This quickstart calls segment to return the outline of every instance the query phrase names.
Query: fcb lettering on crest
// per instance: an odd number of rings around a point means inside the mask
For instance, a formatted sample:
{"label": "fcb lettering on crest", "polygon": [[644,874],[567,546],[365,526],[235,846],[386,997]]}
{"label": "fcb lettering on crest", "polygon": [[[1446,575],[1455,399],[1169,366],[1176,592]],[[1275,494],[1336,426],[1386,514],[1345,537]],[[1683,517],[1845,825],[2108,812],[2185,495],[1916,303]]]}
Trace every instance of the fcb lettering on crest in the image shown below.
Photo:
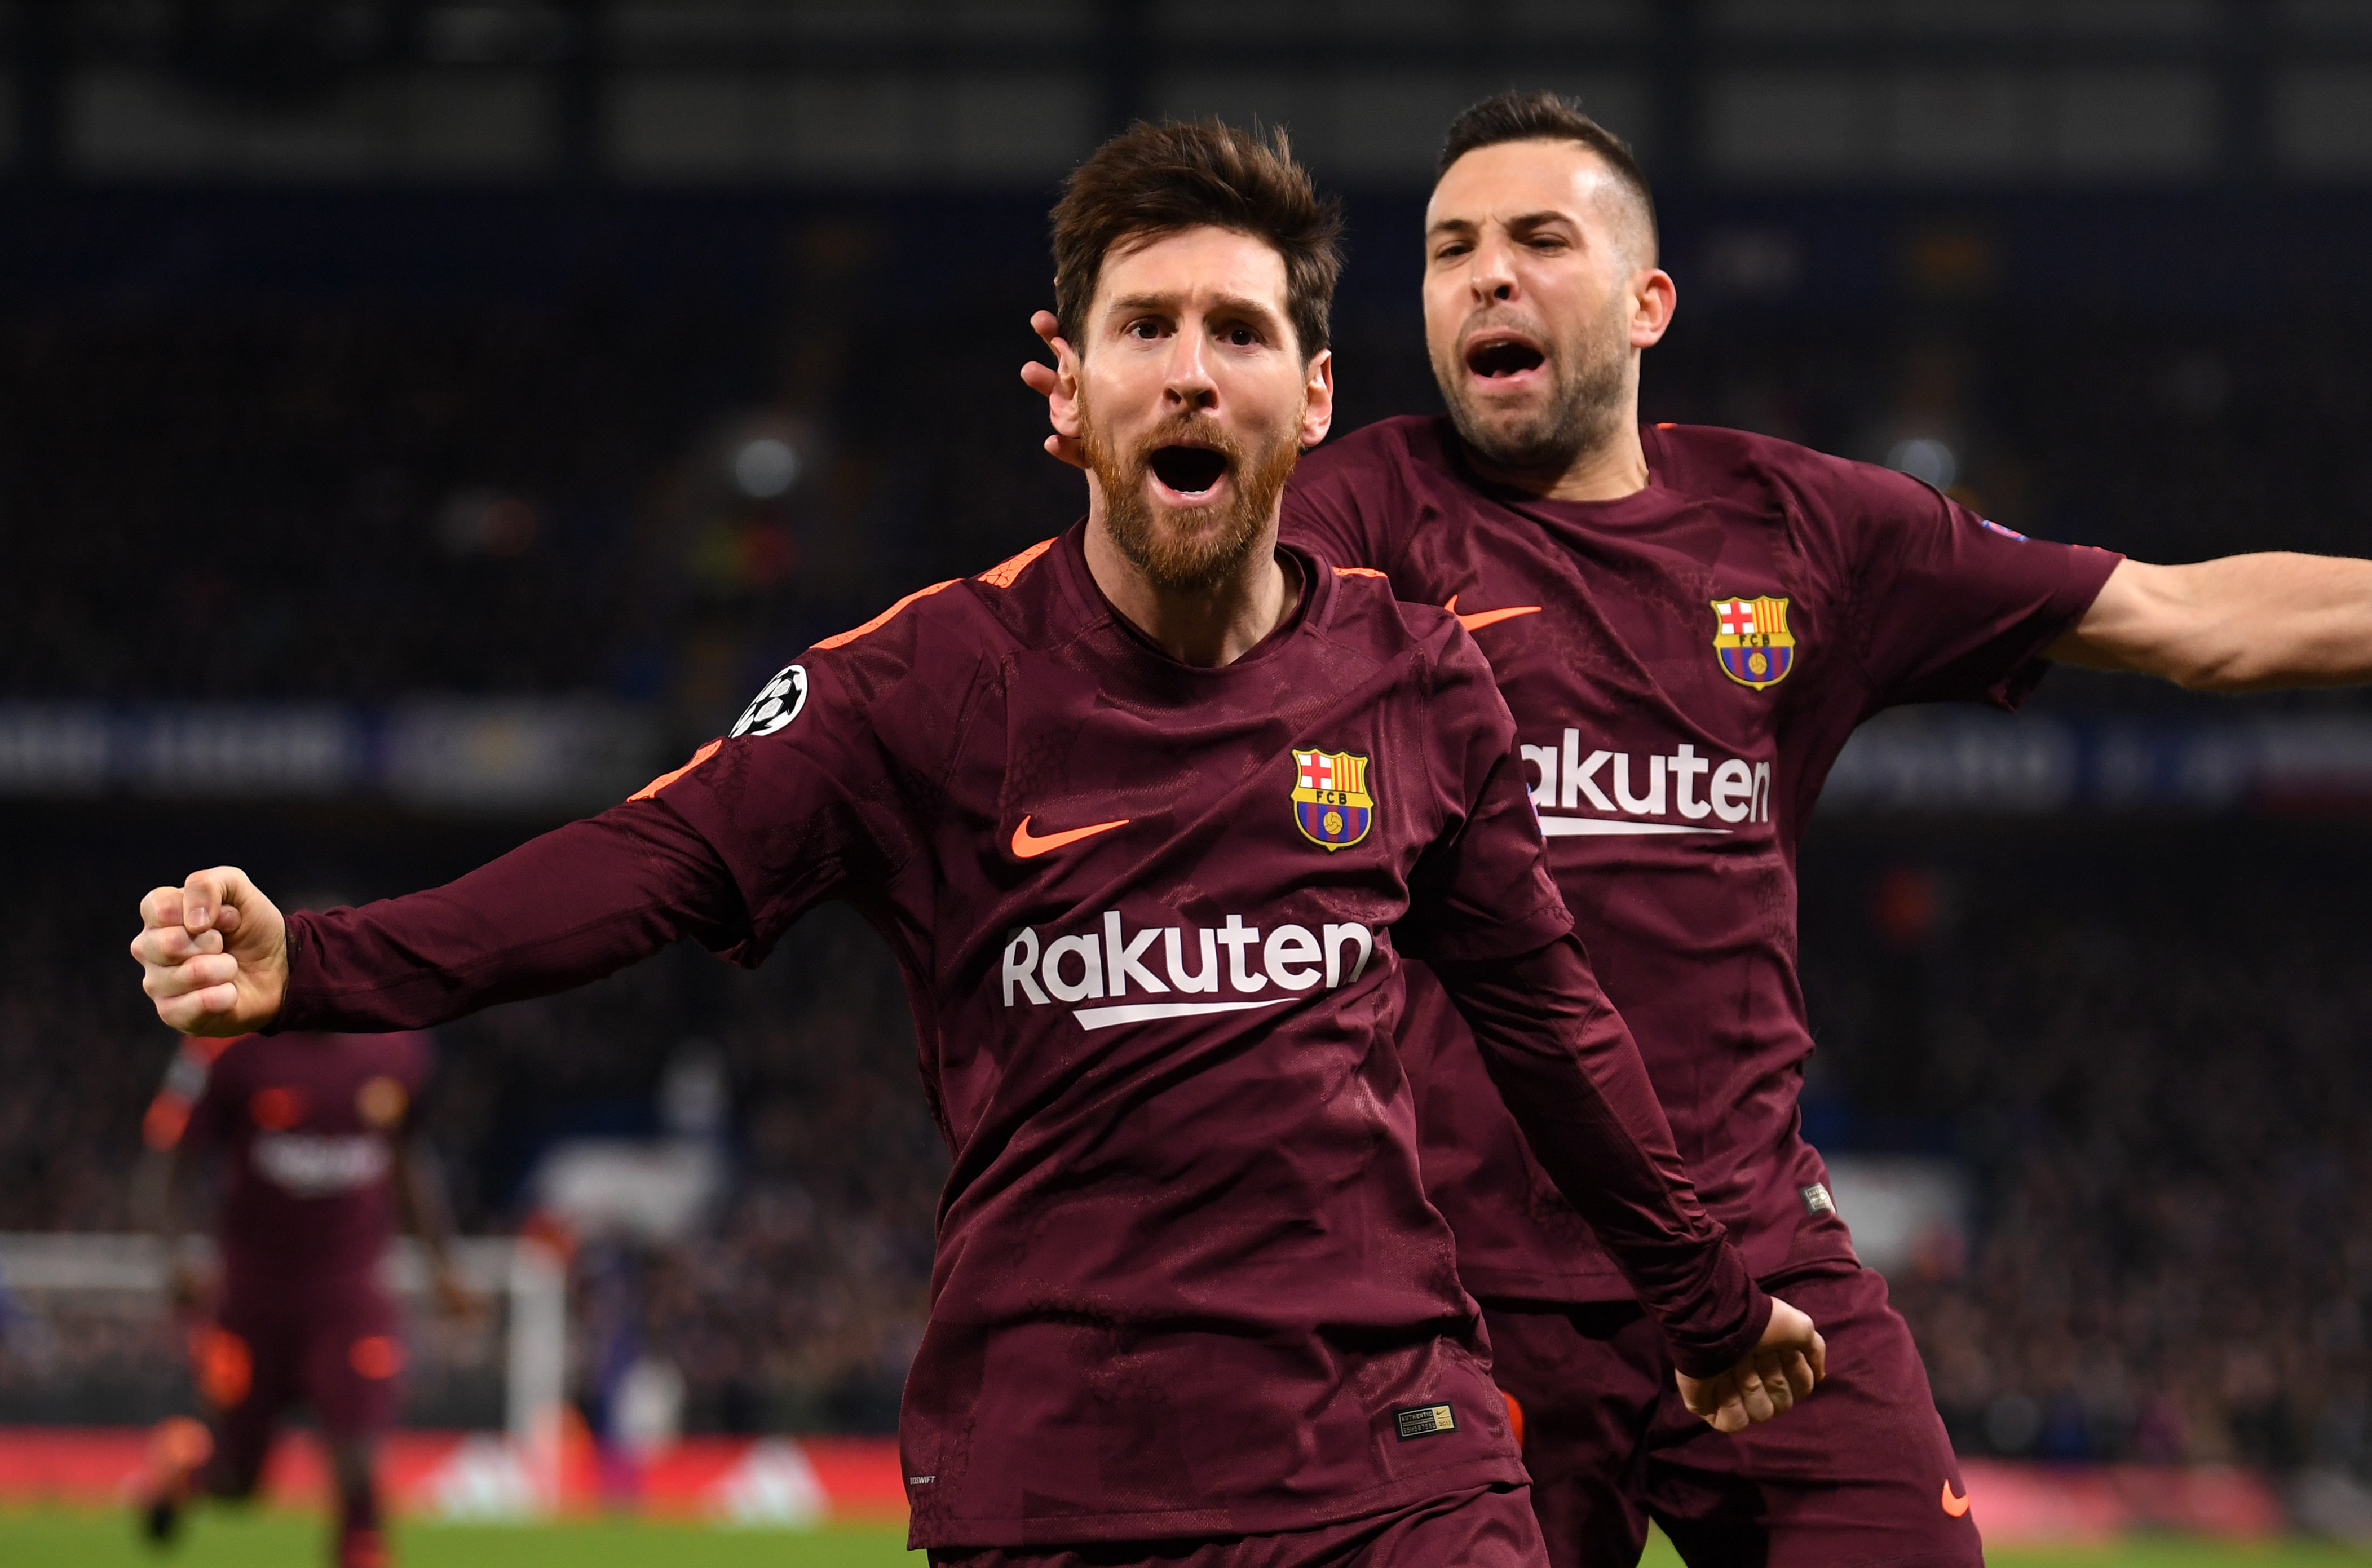
{"label": "fcb lettering on crest", "polygon": [[1717,626],[1713,645],[1724,671],[1738,683],[1759,691],[1777,683],[1791,671],[1796,641],[1787,627],[1788,598],[1760,596],[1751,599],[1733,598],[1712,602]]}
{"label": "fcb lettering on crest", "polygon": [[1364,841],[1372,827],[1376,807],[1366,782],[1371,759],[1362,755],[1295,749],[1295,784],[1292,794],[1296,822],[1306,837],[1331,853]]}

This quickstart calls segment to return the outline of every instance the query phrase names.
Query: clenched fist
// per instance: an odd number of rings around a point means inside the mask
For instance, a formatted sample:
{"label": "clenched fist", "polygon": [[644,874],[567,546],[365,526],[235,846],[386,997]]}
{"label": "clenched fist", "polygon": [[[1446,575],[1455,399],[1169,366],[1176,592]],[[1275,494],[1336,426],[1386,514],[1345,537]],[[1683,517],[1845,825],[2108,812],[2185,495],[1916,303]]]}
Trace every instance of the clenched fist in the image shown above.
{"label": "clenched fist", "polygon": [[236,867],[216,867],[193,874],[181,888],[155,888],[141,902],[143,928],[129,949],[144,970],[143,988],[163,1023],[186,1034],[227,1038],[250,1033],[270,1025],[280,1012],[288,973],[285,922],[279,909]]}
{"label": "clenched fist", "polygon": [[1825,1343],[1808,1315],[1773,1296],[1772,1318],[1758,1343],[1731,1368],[1711,1378],[1698,1379],[1674,1373],[1686,1406],[1719,1432],[1734,1433],[1785,1414],[1796,1401],[1808,1395],[1825,1373]]}

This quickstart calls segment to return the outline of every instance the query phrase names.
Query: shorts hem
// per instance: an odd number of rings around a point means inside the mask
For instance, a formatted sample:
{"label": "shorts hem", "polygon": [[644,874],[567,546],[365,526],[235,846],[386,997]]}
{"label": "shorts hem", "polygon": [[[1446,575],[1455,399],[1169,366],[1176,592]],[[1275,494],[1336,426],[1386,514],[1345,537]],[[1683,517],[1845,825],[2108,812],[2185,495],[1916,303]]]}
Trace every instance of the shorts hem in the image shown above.
{"label": "shorts hem", "polygon": [[1529,1487],[1531,1479],[1519,1462],[1507,1457],[1465,1461],[1340,1496],[1305,1509],[1268,1511],[1207,1509],[1134,1514],[1075,1515],[1053,1518],[997,1517],[946,1521],[928,1528],[910,1524],[909,1551],[959,1551],[1072,1547],[1114,1542],[1161,1541],[1284,1535],[1331,1527],[1422,1504],[1498,1487]]}

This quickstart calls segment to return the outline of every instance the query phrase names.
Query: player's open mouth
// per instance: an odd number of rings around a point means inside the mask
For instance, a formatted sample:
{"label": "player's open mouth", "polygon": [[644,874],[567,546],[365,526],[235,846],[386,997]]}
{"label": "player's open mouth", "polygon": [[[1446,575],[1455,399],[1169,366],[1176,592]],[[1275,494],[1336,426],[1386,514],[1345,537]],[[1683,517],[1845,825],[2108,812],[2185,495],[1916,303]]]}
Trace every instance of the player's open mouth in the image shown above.
{"label": "player's open mouth", "polygon": [[1204,500],[1226,477],[1230,462],[1224,452],[1199,447],[1174,445],[1155,449],[1147,464],[1158,484],[1189,504]]}
{"label": "player's open mouth", "polygon": [[1465,352],[1465,363],[1471,373],[1483,379],[1503,380],[1517,378],[1545,365],[1545,354],[1534,344],[1517,336],[1493,335],[1470,341]]}

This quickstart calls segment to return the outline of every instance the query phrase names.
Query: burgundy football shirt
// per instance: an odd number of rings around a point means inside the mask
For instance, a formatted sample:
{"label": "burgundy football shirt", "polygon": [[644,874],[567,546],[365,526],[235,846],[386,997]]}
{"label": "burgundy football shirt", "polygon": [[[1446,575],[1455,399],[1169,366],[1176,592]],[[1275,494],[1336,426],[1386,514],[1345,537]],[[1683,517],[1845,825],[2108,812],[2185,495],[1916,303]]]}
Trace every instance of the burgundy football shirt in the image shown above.
{"label": "burgundy football shirt", "polygon": [[773,679],[731,733],[622,807],[536,841],[444,889],[291,922],[290,1027],[413,1025],[607,972],[680,934],[755,963],[820,900],[846,899],[886,935],[908,980],[924,1086],[955,1159],[938,1216],[932,1314],[906,1387],[901,1440],[917,1546],[971,1546],[1266,1533],[1301,1528],[1523,1476],[1447,1227],[1423,1194],[1413,1100],[1394,1047],[1401,948],[1426,953],[1456,986],[1551,1166],[1613,1238],[1691,1370],[1724,1366],[1758,1335],[1769,1310],[1689,1192],[1643,1069],[1570,941],[1488,665],[1450,615],[1396,602],[1387,583],[1285,552],[1304,588],[1289,621],[1235,664],[1193,668],[1163,656],[1114,612],[1089,575],[1077,528],[976,578],[935,586],[812,650]]}
{"label": "burgundy football shirt", "polygon": [[[1811,1044],[1796,969],[1796,850],[1822,783],[1855,726],[1881,709],[1906,703],[1971,699],[2014,709],[2043,674],[2042,650],[2081,618],[2121,556],[2019,538],[1905,476],[1739,431],[1669,425],[1642,431],[1651,484],[1608,503],[1547,502],[1487,485],[1464,467],[1448,419],[1398,418],[1375,424],[1310,455],[1286,491],[1285,536],[1335,561],[1383,569],[1403,598],[1452,608],[1483,648],[1515,717],[1521,757],[1555,873],[1596,974],[1634,1034],[1701,1197],[1738,1240],[1758,1276],[1797,1262],[1852,1256],[1847,1232],[1827,1202],[1825,1167],[1798,1132],[1797,1098]],[[1419,970],[1413,971],[1402,1052],[1418,1082],[1427,1189],[1454,1226],[1463,1282],[1487,1297],[1587,1301],[1631,1294],[1578,1217],[1544,1178],[1461,1039],[1463,1026]]]}
{"label": "burgundy football shirt", "polygon": [[[376,1272],[396,1225],[392,1140],[404,1136],[431,1062],[428,1044],[419,1034],[286,1034],[245,1036],[209,1054],[207,1041],[185,1041],[148,1121],[152,1142],[221,1148],[228,1168],[217,1222],[227,1297],[233,1303],[332,1302],[376,1290]],[[187,1106],[186,1128],[175,1129],[175,1103]]]}

